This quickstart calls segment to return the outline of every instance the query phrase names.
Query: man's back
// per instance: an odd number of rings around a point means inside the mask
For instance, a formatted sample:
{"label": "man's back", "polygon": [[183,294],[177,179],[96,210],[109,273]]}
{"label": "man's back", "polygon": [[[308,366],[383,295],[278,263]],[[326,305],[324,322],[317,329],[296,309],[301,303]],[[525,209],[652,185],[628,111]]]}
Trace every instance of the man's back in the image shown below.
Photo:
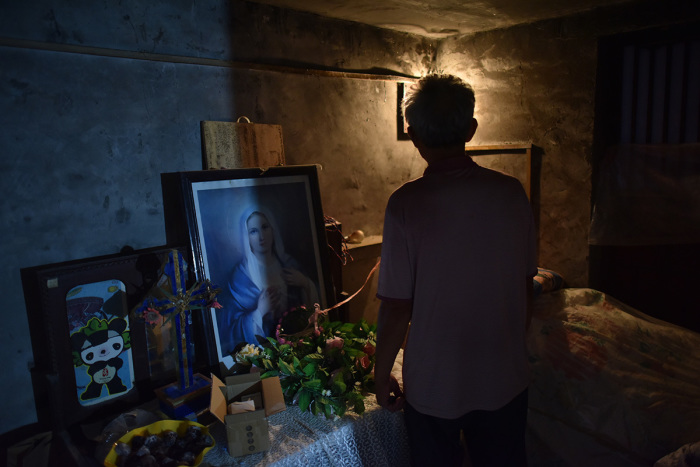
{"label": "man's back", "polygon": [[378,295],[390,299],[413,299],[412,323],[405,353],[404,377],[407,401],[423,413],[446,418],[477,409],[493,409],[501,406],[526,387],[529,380],[525,348],[526,294],[526,279],[536,271],[531,210],[523,189],[516,179],[478,166],[465,156],[431,164],[424,176],[399,188],[390,199],[385,220],[383,258]]}

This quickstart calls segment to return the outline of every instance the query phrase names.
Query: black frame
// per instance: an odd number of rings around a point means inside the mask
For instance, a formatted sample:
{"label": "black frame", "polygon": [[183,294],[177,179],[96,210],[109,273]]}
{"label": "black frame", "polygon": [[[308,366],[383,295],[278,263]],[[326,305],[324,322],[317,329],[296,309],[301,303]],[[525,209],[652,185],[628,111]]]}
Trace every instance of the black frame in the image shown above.
{"label": "black frame", "polygon": [[[56,430],[67,429],[78,423],[101,420],[131,409],[137,404],[153,399],[153,389],[175,380],[175,371],[170,371],[152,375],[148,358],[145,322],[133,316],[132,310],[142,302],[158,279],[162,266],[167,262],[168,254],[174,247],[156,247],[142,250],[125,249],[123,253],[24,268],[21,272],[34,358],[34,365],[31,371],[35,402],[39,424]],[[126,304],[130,320],[132,357],[134,377],[134,389],[123,396],[85,407],[78,402],[70,339],[66,300],[66,293],[76,286],[112,279],[120,280],[126,286]]]}
{"label": "black frame", "polygon": [[[208,279],[225,292],[232,268],[242,256],[242,249],[231,236],[239,224],[240,214],[254,201],[267,207],[277,219],[284,234],[286,251],[305,265],[311,279],[315,281],[318,289],[320,306],[325,308],[335,303],[333,283],[330,272],[328,249],[316,165],[300,165],[277,167],[198,171],[161,174],[166,222],[166,235],[168,242],[174,244],[186,242],[190,245],[197,280]],[[214,370],[232,349],[221,349],[215,309],[205,315],[209,361]]]}

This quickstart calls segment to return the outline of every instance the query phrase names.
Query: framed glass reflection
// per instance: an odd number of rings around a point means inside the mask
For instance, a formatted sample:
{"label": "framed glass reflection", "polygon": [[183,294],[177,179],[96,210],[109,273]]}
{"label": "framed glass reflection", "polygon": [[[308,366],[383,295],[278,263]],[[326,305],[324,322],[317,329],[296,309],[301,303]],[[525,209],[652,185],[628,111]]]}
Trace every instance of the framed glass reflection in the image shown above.
{"label": "framed glass reflection", "polygon": [[156,247],[142,250],[124,249],[123,253],[31,267],[21,269],[21,273],[32,345],[34,364],[31,371],[37,415],[41,425],[55,429],[64,429],[85,421],[120,413],[150,399],[154,388],[172,381],[175,375],[172,349],[162,347],[168,337],[168,327],[148,327],[143,319],[135,319],[130,310],[140,304],[157,281],[162,267],[171,248]]}
{"label": "framed glass reflection", "polygon": [[[316,302],[323,308],[327,308],[329,298],[333,296],[328,264],[328,249],[315,166],[288,166],[265,169],[236,169],[162,174],[166,203],[166,226],[169,241],[180,241],[186,235],[192,247],[196,272],[199,279],[207,278],[222,290],[217,298],[221,308],[210,310],[211,344],[212,363],[221,361],[241,343],[257,343],[257,336],[272,336],[281,316],[301,306],[312,308]],[[182,201],[181,214],[172,194],[178,190]]]}

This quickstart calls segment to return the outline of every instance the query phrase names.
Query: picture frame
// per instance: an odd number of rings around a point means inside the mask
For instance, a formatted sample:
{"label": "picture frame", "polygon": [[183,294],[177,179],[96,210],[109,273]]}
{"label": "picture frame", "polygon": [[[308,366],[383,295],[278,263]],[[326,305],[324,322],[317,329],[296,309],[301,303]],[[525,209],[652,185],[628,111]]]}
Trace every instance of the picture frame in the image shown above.
{"label": "picture frame", "polygon": [[[328,247],[316,165],[268,167],[169,173],[161,175],[166,219],[166,235],[168,243],[189,242],[197,280],[207,279],[222,290],[217,297],[222,309],[211,309],[207,317],[209,352],[211,364],[214,368],[244,343],[258,344],[257,336],[272,337],[280,316],[301,305],[311,307],[317,302],[322,310],[335,303],[333,281],[330,272]],[[253,239],[247,231],[250,219],[257,220],[258,238],[263,228],[273,237],[261,241],[262,252],[252,250]],[[269,255],[265,267],[258,259],[265,254]],[[269,298],[260,302],[262,292],[267,292]]]}
{"label": "picture frame", "polygon": [[[152,351],[153,343],[165,329],[148,329],[145,321],[134,316],[132,310],[140,304],[158,280],[163,266],[174,247],[159,247],[137,250],[125,247],[121,253],[24,268],[20,270],[23,286],[34,359],[31,376],[39,425],[59,430],[117,415],[153,398],[153,389],[176,379],[175,366],[164,362],[166,351],[155,357]],[[74,349],[74,334],[96,316],[111,324],[118,317],[127,320],[128,338],[124,339],[124,351],[118,356],[121,360],[120,367],[108,382],[104,376],[99,381],[104,387],[89,383],[97,365],[76,364]],[[105,291],[103,300],[94,293],[96,288]],[[115,390],[113,384],[118,380],[123,386],[121,390]],[[89,387],[100,391],[86,397]],[[92,383],[98,382],[98,377],[93,376]],[[109,370],[101,369],[106,375]]]}
{"label": "picture frame", "polygon": [[405,117],[403,109],[403,101],[405,96],[407,92],[407,87],[411,84],[406,82],[398,82],[397,85],[397,140],[410,140],[408,133],[408,123]]}

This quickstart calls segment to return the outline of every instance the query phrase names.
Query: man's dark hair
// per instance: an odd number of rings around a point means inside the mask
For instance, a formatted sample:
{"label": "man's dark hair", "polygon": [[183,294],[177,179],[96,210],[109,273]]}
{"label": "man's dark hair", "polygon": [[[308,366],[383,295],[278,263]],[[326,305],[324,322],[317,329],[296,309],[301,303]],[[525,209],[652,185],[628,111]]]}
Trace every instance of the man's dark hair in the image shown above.
{"label": "man's dark hair", "polygon": [[445,74],[432,74],[421,79],[413,90],[403,101],[404,113],[409,125],[423,144],[429,147],[439,147],[457,145],[465,143],[468,138],[472,123],[475,100],[474,93],[471,87],[459,78]]}

